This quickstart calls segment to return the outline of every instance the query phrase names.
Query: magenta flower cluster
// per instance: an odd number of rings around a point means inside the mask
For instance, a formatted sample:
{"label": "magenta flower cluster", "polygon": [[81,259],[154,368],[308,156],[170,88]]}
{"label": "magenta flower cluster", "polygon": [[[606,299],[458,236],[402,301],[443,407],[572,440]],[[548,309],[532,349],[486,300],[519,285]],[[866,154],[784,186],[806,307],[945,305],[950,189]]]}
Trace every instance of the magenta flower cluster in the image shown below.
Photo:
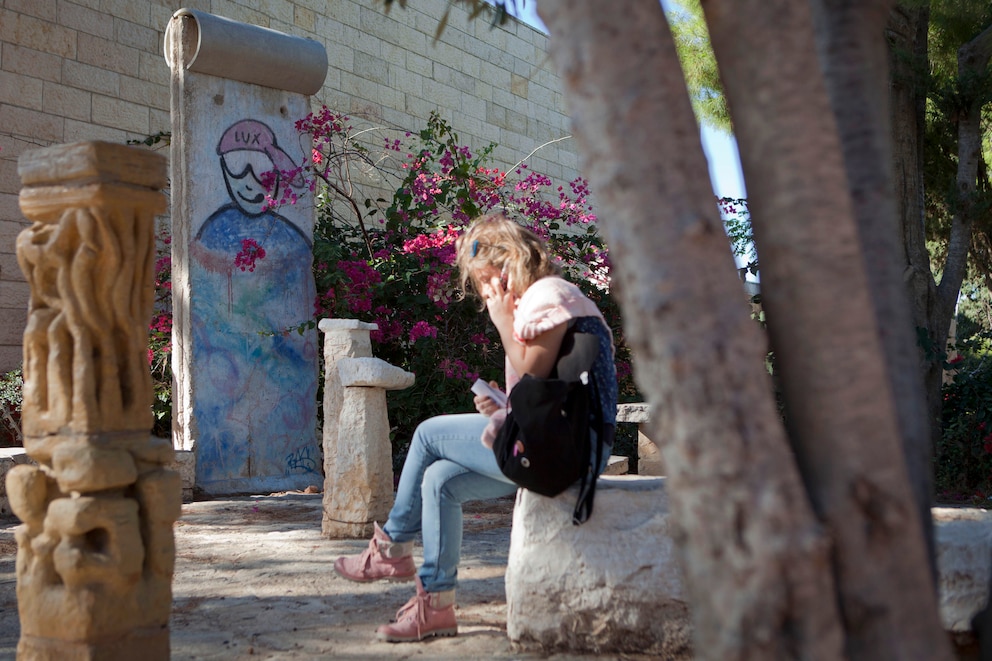
{"label": "magenta flower cluster", "polygon": [[456,255],[455,242],[461,233],[461,229],[448,224],[448,226],[432,233],[419,234],[411,239],[404,240],[402,246],[402,253],[417,255],[423,264],[433,260],[446,265],[450,265],[454,263]]}
{"label": "magenta flower cluster", "polygon": [[409,335],[409,339],[410,343],[415,343],[418,339],[425,338],[437,338],[438,329],[425,321],[421,320],[416,322],[410,330]]}
{"label": "magenta flower cluster", "polygon": [[[495,144],[474,152],[462,143],[448,124],[433,114],[425,130],[384,137],[375,149],[354,140],[350,117],[324,108],[297,122],[297,128],[312,144],[311,156],[297,168],[259,175],[268,189],[267,206],[298,203],[298,193],[313,191],[318,215],[313,237],[314,275],[317,287],[313,319],[300,321],[299,331],[315,327],[319,317],[357,318],[378,325],[372,333],[376,356],[416,374],[414,387],[390,393],[391,438],[400,443],[409,438],[416,423],[430,415],[461,410],[472,404],[466,381],[502,379],[503,361],[497,332],[472,300],[460,300],[453,266],[456,241],[472,218],[498,209],[547,239],[556,259],[600,306],[617,335],[617,369],[629,378],[629,351],[624,347],[618,309],[609,294],[609,260],[606,247],[596,231],[587,182],[580,178],[562,185],[522,164],[505,172],[487,162]],[[169,423],[171,312],[164,307],[149,329],[152,349],[149,356],[156,379],[156,418]],[[252,273],[267,256],[258,236],[244,240],[233,260],[233,268]],[[378,172],[383,181],[396,181],[391,199],[363,195],[357,170]],[[155,265],[157,291],[169,292],[171,264],[168,256],[160,256]]]}
{"label": "magenta flower cluster", "polygon": [[472,370],[470,366],[464,361],[460,359],[445,358],[439,364],[438,369],[443,373],[446,378],[453,379],[458,379],[473,382],[479,377],[479,373]]}
{"label": "magenta flower cluster", "polygon": [[344,278],[347,285],[342,293],[342,300],[350,311],[356,313],[363,313],[371,311],[376,287],[382,282],[381,274],[367,262],[363,260],[357,260],[345,261],[337,261],[337,268]]}
{"label": "magenta flower cluster", "polygon": [[236,255],[234,261],[234,265],[242,271],[254,272],[256,267],[256,262],[265,258],[266,253],[263,247],[253,238],[247,238],[242,240],[242,248]]}
{"label": "magenta flower cluster", "polygon": [[[606,247],[596,231],[588,184],[581,177],[561,185],[523,163],[507,172],[488,163],[494,144],[475,152],[461,142],[448,124],[433,114],[426,130],[381,138],[379,154],[354,145],[349,117],[324,108],[297,123],[297,128],[312,141],[313,155],[303,171],[312,190],[319,179],[338,210],[351,208],[353,213],[338,217],[333,206],[317,207],[327,216],[319,220],[314,245],[318,296],[315,305],[316,317],[352,317],[374,322],[378,328],[372,333],[377,355],[418,375],[414,391],[393,397],[391,412],[398,398],[418,399],[450,388],[453,403],[464,402],[465,386],[455,383],[480,377],[499,378],[503,365],[495,331],[472,303],[459,304],[453,270],[456,240],[473,218],[498,209],[545,238],[569,276],[606,301],[609,284],[609,262]],[[385,178],[398,170],[401,178],[391,200],[363,199],[355,195],[355,179],[348,176],[348,162],[359,162],[364,169],[388,160],[399,165],[394,171],[380,170]],[[279,173],[285,179],[299,172]],[[417,409],[417,419],[426,412]]]}

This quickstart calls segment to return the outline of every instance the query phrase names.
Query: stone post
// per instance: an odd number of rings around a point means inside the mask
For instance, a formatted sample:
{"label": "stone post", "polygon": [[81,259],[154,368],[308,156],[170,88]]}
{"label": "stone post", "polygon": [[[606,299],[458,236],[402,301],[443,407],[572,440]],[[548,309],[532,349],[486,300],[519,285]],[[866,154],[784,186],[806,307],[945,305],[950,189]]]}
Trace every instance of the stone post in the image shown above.
{"label": "stone post", "polygon": [[319,329],[324,333],[325,375],[323,441],[325,477],[323,501],[322,534],[330,538],[364,538],[372,535],[374,521],[384,522],[393,503],[393,471],[385,390],[407,388],[413,384],[415,375],[371,356],[370,333],[377,325],[353,320],[326,319],[320,322]]}
{"label": "stone post", "polygon": [[174,455],[170,441],[151,438],[152,383],[147,361],[147,334],[153,306],[154,216],[165,210],[166,163],[161,156],[145,150],[107,143],[92,142],[52,147],[23,154],[18,167],[23,185],[19,207],[32,224],[17,238],[17,257],[31,290],[24,348],[23,430],[25,450],[39,465],[17,465],[8,474],[6,485],[12,509],[23,523],[17,529],[17,595],[21,629],[19,660],[168,659],[172,577],[175,555],[172,525],[181,513],[180,475],[165,468]]}
{"label": "stone post", "polygon": [[638,451],[637,474],[648,476],[661,476],[666,475],[661,454],[659,447],[645,431],[651,428],[650,407],[647,403],[626,403],[618,405],[617,414],[617,423],[637,423],[638,439]]}

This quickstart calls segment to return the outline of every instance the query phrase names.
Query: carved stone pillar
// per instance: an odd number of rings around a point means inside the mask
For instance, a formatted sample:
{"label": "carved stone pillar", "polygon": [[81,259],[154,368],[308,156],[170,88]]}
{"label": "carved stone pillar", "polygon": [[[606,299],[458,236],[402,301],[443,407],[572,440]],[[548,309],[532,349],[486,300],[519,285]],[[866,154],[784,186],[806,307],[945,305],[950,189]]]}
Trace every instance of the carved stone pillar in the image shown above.
{"label": "carved stone pillar", "polygon": [[415,375],[371,355],[370,332],[378,327],[374,324],[345,319],[323,319],[318,327],[324,334],[325,372],[323,441],[325,478],[323,500],[322,535],[329,538],[365,538],[372,535],[374,521],[384,524],[392,506],[394,489],[386,394],[386,390],[406,389],[414,384]]}
{"label": "carved stone pillar", "polygon": [[17,530],[17,593],[21,630],[19,660],[168,659],[171,585],[175,554],[172,526],[182,509],[180,475],[165,468],[174,455],[170,441],[152,438],[152,385],[147,359],[147,337],[153,302],[154,216],[165,209],[166,159],[145,150],[107,143],[93,142],[58,146],[25,153],[19,161],[21,211],[33,223],[17,238],[17,258],[32,290],[24,346],[23,430],[25,450],[39,465],[18,465],[8,473],[7,490],[13,512],[24,522]]}

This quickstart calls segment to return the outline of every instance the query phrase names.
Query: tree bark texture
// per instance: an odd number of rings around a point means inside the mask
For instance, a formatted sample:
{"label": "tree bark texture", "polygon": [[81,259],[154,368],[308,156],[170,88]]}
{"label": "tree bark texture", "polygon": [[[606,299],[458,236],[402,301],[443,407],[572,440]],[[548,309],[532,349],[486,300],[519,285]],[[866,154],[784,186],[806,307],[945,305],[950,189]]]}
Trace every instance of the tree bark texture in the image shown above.
{"label": "tree bark texture", "polygon": [[962,105],[958,119],[958,162],[956,180],[956,201],[946,259],[941,280],[937,288],[936,304],[932,319],[932,329],[937,341],[947,337],[963,279],[966,273],[975,215],[975,199],[982,146],[982,96],[971,89],[977,80],[986,75],[992,51],[992,25],[958,50],[958,75]]}
{"label": "tree bark texture", "polygon": [[[894,184],[897,220],[902,234],[903,252],[901,258],[903,270],[902,278],[909,297],[912,329],[916,333],[920,375],[923,380],[926,403],[927,422],[931,443],[941,435],[942,383],[943,363],[929,350],[925,350],[925,338],[930,337],[931,317],[936,295],[936,288],[926,243],[923,168],[923,139],[924,141],[929,7],[908,7],[901,3],[892,8],[886,30],[890,65],[890,102],[892,121]],[[911,475],[913,470],[910,457]]]}
{"label": "tree bark texture", "polygon": [[[857,172],[849,162],[866,156],[844,148],[845,133],[858,121],[871,127],[869,148],[880,159],[892,149],[883,145],[877,111],[866,110],[878,93],[852,86],[845,93],[869,96],[860,107],[866,115],[837,119],[824,72],[834,71],[836,90],[843,89],[843,62],[821,66],[810,4],[780,0],[702,0],[739,144],[762,273],[762,299],[767,315],[771,344],[781,376],[788,431],[810,497],[832,540],[837,596],[846,635],[846,653],[850,659],[947,659],[950,653],[940,624],[921,521],[910,486],[903,446],[894,365],[887,359],[877,285],[866,264],[867,259],[890,259],[891,250],[878,244],[869,246],[857,221],[862,213],[894,213],[894,207],[884,208],[885,192],[870,191],[874,199],[855,200],[850,181]],[[838,22],[836,35],[822,41],[828,61],[839,40],[854,39],[852,21],[878,25],[888,2],[862,2]],[[880,232],[872,242],[896,241]],[[873,179],[869,186],[884,186],[884,176]],[[856,45],[841,48],[848,58]],[[868,66],[877,67],[877,53]]]}
{"label": "tree bark texture", "polygon": [[891,0],[868,2],[861,0],[816,0],[812,2],[820,59],[838,128],[856,227],[860,237],[870,295],[890,380],[910,479],[924,535],[935,590],[936,570],[931,511],[933,500],[930,429],[920,353],[906,289],[902,279],[904,265],[901,228],[895,196],[889,87],[890,76],[884,32],[893,4]]}
{"label": "tree bark texture", "polygon": [[590,0],[541,0],[538,11],[551,32],[551,52],[562,78],[585,171],[598,196],[601,226],[614,256],[614,284],[625,313],[625,332],[634,349],[636,377],[652,406],[654,431],[668,469],[675,541],[679,545],[693,612],[698,659],[837,659],[843,656],[843,642],[833,589],[830,550],[801,483],[764,366],[765,342],[752,320],[710,186],[698,130],[667,24],[658,2]]}

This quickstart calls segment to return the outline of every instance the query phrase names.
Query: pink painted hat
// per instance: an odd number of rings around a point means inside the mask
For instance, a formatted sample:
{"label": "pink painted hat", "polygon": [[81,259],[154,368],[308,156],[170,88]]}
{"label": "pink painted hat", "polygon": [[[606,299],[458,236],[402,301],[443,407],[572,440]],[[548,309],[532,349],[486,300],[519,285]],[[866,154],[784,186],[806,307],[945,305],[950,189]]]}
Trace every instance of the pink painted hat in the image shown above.
{"label": "pink painted hat", "polygon": [[[264,152],[279,171],[291,171],[296,170],[298,166],[289,155],[277,145],[275,135],[267,125],[257,120],[245,119],[237,122],[225,131],[217,147],[217,153],[221,155],[237,150],[246,150]],[[298,173],[290,183],[294,186],[301,186],[301,178]]]}

